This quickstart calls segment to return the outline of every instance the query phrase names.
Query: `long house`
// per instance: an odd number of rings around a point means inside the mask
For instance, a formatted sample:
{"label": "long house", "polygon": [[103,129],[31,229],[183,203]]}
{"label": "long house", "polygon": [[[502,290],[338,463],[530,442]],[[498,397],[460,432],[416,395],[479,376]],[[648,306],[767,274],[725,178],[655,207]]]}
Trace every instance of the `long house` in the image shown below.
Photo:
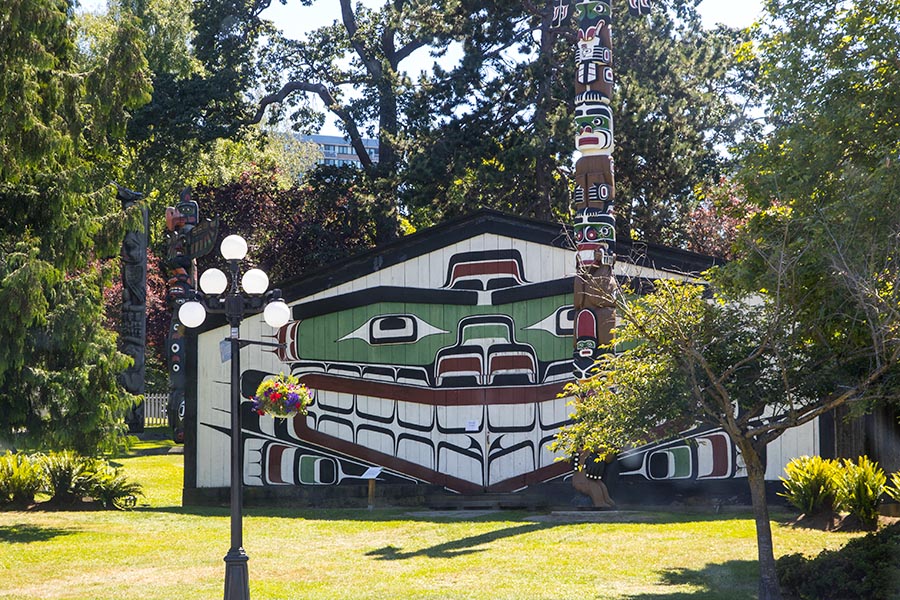
{"label": "long house", "polygon": [[[570,420],[569,399],[559,395],[572,375],[574,261],[570,231],[563,226],[486,210],[410,235],[388,245],[328,266],[315,274],[280,285],[293,314],[290,323],[274,332],[258,314],[243,319],[241,338],[282,342],[281,349],[248,346],[241,353],[243,483],[250,498],[287,496],[322,503],[349,495],[375,473],[381,493],[398,499],[423,498],[430,493],[472,496],[497,493],[543,495],[552,503],[578,502],[569,482],[573,465],[547,448],[558,430]],[[627,501],[666,502],[689,494],[734,498],[746,493],[741,455],[723,432],[700,425],[677,439],[622,452],[614,466],[613,496]],[[222,497],[229,484],[230,364],[220,355],[220,343],[229,335],[226,323],[211,321],[197,336],[191,352],[186,425],[189,429],[185,478],[185,502],[194,503]],[[636,284],[662,278],[695,278],[715,262],[707,256],[651,244],[618,242],[615,275]],[[775,483],[791,457],[813,454],[834,455],[840,445],[833,416],[788,432],[768,447],[767,478]],[[314,401],[307,415],[284,420],[254,413],[249,401],[260,381],[282,372],[294,374],[313,391]]]}

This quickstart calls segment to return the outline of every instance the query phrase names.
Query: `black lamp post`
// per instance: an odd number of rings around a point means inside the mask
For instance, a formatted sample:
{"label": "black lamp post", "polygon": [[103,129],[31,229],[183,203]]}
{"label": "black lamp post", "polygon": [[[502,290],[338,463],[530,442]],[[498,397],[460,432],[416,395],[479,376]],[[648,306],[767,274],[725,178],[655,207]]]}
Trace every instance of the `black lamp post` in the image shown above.
{"label": "black lamp post", "polygon": [[208,269],[200,277],[201,293],[195,293],[193,298],[181,306],[178,314],[180,322],[187,327],[197,327],[203,323],[207,312],[224,314],[230,327],[230,336],[226,341],[230,342],[231,354],[230,398],[231,420],[231,467],[230,476],[231,546],[224,559],[226,565],[224,589],[224,600],[249,600],[248,557],[242,545],[242,473],[240,407],[240,349],[249,344],[276,346],[280,344],[240,339],[240,324],[245,314],[258,312],[264,308],[264,320],[275,329],[286,324],[290,316],[290,310],[281,298],[280,289],[266,292],[269,283],[267,275],[259,269],[246,270],[241,279],[242,292],[238,285],[240,262],[247,254],[247,242],[239,236],[231,234],[222,241],[220,249],[229,266],[232,284],[228,288],[228,277],[218,269]]}

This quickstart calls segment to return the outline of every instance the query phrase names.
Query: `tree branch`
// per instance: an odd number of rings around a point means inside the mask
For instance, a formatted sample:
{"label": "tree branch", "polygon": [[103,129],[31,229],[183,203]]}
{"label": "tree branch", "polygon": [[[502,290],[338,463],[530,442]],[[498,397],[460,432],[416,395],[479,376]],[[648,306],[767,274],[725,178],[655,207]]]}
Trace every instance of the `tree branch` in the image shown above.
{"label": "tree branch", "polygon": [[247,124],[256,124],[261,121],[267,107],[272,104],[283,102],[291,93],[299,91],[317,94],[328,109],[338,117],[344,125],[348,133],[352,145],[362,164],[364,169],[368,170],[372,168],[373,163],[362,141],[362,137],[355,122],[347,111],[338,104],[329,90],[324,84],[299,81],[289,81],[280,90],[262,98],[254,116]]}
{"label": "tree branch", "polygon": [[373,77],[380,78],[382,75],[382,69],[380,63],[376,60],[366,51],[365,47],[357,37],[358,29],[357,21],[349,0],[340,0],[342,20],[348,36],[351,46],[365,66],[367,70]]}

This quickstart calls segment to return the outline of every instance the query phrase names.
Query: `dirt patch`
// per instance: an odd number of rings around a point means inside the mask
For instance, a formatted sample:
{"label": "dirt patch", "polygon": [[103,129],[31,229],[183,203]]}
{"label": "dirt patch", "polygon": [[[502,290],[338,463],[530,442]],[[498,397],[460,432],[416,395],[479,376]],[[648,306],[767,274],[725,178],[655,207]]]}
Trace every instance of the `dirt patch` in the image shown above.
{"label": "dirt patch", "polygon": [[812,515],[802,515],[788,523],[791,527],[813,529],[823,531],[832,531],[851,532],[874,531],[895,523],[900,522],[900,517],[879,516],[877,526],[873,527],[864,525],[856,516],[848,514],[825,513]]}

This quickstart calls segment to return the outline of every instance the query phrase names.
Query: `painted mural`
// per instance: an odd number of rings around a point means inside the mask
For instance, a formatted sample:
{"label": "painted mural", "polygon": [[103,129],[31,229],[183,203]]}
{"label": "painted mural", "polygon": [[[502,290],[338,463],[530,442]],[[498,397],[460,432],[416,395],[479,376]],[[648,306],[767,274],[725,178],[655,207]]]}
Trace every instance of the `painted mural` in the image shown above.
{"label": "painted mural", "polygon": [[[245,318],[240,337],[284,343],[280,349],[244,348],[241,360],[243,479],[247,486],[327,486],[361,483],[368,467],[382,467],[379,482],[434,484],[459,493],[509,492],[574,477],[571,462],[547,449],[559,428],[569,422],[569,399],[557,396],[573,375],[573,338],[590,337],[594,327],[572,304],[573,273],[571,235],[557,225],[532,222],[487,211],[456,223],[423,232],[384,250],[339,264],[315,277],[283,286],[293,319],[277,332],[258,317]],[[731,481],[745,476],[739,453],[722,433],[698,428],[669,443],[630,449],[612,463],[591,463],[583,472],[588,479],[616,472],[620,481],[641,483]],[[198,489],[228,486],[229,412],[229,365],[220,354],[219,343],[228,335],[224,325],[198,335],[196,481]],[[709,263],[688,252],[619,244],[614,276],[632,283],[702,271]],[[294,374],[310,388],[315,396],[308,415],[285,420],[255,414],[248,399],[262,380],[282,372]],[[805,436],[784,438],[789,455],[815,452]],[[781,450],[771,453],[775,474],[783,467]]]}
{"label": "painted mural", "polygon": [[[519,248],[472,250],[448,254],[438,266],[441,284],[434,288],[384,285],[341,293],[293,306],[293,320],[275,334],[284,347],[275,353],[279,363],[315,392],[308,416],[295,418],[285,429],[293,443],[289,456],[296,457],[302,439],[421,481],[441,485],[455,491],[512,490],[565,474],[569,469],[545,448],[567,419],[566,399],[557,397],[571,374],[570,343],[573,325],[569,278],[537,282],[529,279],[529,266]],[[285,457],[284,452],[258,452],[253,441],[244,448],[248,472],[260,471],[259,485],[303,482],[301,460]],[[344,459],[316,482],[340,483],[353,470]],[[248,392],[273,371],[245,370],[242,385]]]}

